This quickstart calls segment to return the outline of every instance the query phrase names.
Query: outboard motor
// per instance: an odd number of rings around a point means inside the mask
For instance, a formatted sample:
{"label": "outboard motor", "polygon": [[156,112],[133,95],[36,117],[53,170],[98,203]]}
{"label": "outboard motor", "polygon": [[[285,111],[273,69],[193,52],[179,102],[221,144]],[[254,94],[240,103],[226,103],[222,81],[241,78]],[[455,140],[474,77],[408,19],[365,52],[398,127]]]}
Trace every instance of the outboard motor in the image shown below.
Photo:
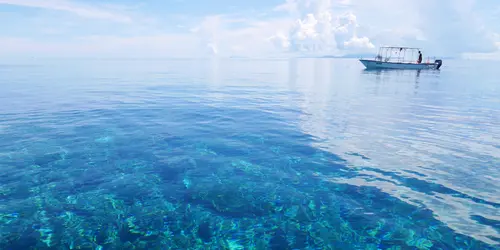
{"label": "outboard motor", "polygon": [[436,60],[435,61],[435,62],[437,65],[436,69],[440,69],[440,68],[442,65],[442,60],[438,59]]}

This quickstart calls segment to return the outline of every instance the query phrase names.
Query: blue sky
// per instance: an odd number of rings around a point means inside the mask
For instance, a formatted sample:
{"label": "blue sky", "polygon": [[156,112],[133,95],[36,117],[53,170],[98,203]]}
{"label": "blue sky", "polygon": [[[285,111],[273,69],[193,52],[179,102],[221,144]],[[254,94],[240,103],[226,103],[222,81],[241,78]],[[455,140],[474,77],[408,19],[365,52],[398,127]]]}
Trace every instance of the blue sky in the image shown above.
{"label": "blue sky", "polygon": [[376,47],[384,45],[419,46],[429,55],[495,58],[500,57],[500,3],[496,0],[463,0],[459,1],[445,0],[377,0],[268,0],[240,1],[218,0],[208,1],[180,0],[152,0],[148,1],[116,0],[0,0],[0,55],[15,56],[97,56],[148,57],[185,56],[189,57],[208,56],[256,56],[308,54],[313,55],[339,55],[353,53],[376,52]]}

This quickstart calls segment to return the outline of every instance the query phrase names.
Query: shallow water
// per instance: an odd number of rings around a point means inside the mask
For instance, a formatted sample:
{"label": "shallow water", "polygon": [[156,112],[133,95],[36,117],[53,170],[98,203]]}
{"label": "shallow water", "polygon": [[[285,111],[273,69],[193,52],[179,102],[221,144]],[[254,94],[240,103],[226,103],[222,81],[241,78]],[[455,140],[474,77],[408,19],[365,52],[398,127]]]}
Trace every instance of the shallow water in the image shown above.
{"label": "shallow water", "polygon": [[487,62],[445,60],[441,71],[365,71],[357,60],[335,59],[247,60],[240,59],[173,60],[49,60],[0,65],[0,249],[214,249],[497,249],[500,243],[500,88],[496,79],[496,68]]}

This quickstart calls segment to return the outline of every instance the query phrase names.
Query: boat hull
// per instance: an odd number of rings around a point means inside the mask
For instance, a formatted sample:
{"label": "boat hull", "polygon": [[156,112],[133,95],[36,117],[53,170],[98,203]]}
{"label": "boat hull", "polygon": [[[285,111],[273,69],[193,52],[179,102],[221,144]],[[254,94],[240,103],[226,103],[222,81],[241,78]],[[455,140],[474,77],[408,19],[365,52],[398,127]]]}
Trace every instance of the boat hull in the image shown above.
{"label": "boat hull", "polygon": [[375,60],[370,60],[360,59],[360,62],[368,69],[412,69],[416,70],[429,69],[439,69],[442,63],[440,60],[436,60],[436,62],[432,63],[419,63],[421,64],[413,63],[408,63],[390,62],[386,62]]}

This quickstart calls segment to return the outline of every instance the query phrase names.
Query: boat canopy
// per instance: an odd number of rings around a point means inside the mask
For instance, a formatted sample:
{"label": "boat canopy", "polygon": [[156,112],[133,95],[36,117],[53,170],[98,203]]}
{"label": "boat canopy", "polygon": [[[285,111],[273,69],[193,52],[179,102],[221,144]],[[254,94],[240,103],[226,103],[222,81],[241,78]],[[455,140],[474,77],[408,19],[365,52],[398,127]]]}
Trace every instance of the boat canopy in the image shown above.
{"label": "boat canopy", "polygon": [[379,51],[375,59],[378,61],[390,62],[409,63],[414,63],[417,59],[419,54],[417,53],[422,49],[414,47],[394,46],[383,46],[379,48]]}

